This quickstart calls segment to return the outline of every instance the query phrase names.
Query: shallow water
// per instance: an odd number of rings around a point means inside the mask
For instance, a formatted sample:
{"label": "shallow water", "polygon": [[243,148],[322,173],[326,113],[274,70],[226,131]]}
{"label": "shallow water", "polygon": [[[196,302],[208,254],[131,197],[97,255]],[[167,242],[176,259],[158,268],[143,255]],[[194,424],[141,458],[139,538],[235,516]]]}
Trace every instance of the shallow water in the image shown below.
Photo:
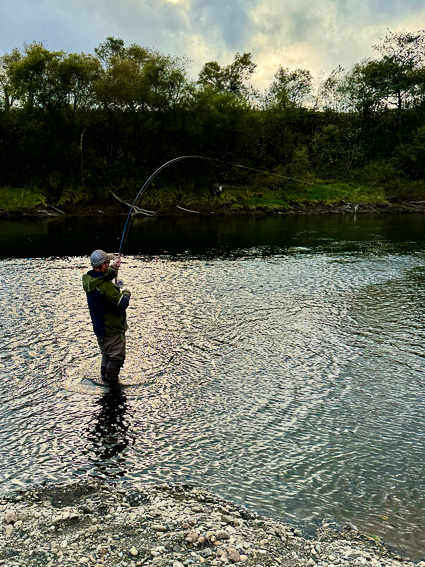
{"label": "shallow water", "polygon": [[[133,293],[129,311],[128,354],[122,391],[114,394],[86,379],[96,373],[99,359],[81,286],[81,276],[87,269],[88,257],[0,260],[0,306],[0,386],[2,392],[0,442],[0,487],[4,490],[48,480],[60,481],[90,475],[155,482],[193,482],[262,513],[295,522],[326,517],[341,522],[348,521],[394,545],[413,558],[425,557],[425,496],[423,455],[425,447],[425,268],[424,239],[419,224],[406,225],[402,238],[375,220],[371,226],[339,231],[332,218],[326,231],[310,223],[301,230],[284,224],[280,233],[275,220],[260,232],[260,245],[254,247],[255,234],[222,236],[208,248],[195,238],[199,250],[176,254],[137,254],[132,243],[120,273]],[[248,238],[249,245],[241,248],[228,243],[233,239]]]}

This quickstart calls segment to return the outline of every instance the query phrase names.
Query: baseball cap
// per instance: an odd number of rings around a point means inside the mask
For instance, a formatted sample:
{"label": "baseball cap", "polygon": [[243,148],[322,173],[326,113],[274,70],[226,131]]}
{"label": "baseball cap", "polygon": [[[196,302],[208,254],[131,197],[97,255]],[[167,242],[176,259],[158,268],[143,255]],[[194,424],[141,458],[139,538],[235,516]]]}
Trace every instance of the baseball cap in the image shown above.
{"label": "baseball cap", "polygon": [[115,257],[115,255],[111,253],[107,253],[102,250],[96,250],[91,254],[91,258],[90,258],[92,266],[96,267],[106,262],[108,262],[112,261]]}

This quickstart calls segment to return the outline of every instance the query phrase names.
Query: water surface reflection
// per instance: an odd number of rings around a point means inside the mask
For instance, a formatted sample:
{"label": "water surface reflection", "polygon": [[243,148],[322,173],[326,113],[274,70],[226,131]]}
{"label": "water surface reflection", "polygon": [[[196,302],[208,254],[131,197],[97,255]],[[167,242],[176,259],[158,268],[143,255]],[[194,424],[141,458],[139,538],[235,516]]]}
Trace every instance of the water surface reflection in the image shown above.
{"label": "water surface reflection", "polygon": [[95,402],[100,408],[89,424],[87,435],[89,445],[87,449],[94,467],[98,469],[99,473],[113,478],[125,476],[128,471],[128,467],[125,456],[125,451],[130,442],[134,444],[135,434],[129,429],[130,409],[123,388],[119,385],[111,387],[107,387],[104,394]]}
{"label": "water surface reflection", "polygon": [[339,521],[353,521],[362,529],[379,536],[417,557],[425,557],[425,500],[423,455],[425,448],[425,396],[423,366],[425,354],[425,259],[422,235],[409,228],[399,243],[380,230],[378,239],[370,236],[376,228],[368,226],[369,239],[334,239],[310,247],[305,244],[311,234],[298,240],[287,232],[282,237],[291,246],[262,246],[226,250],[222,256],[211,252],[165,255],[136,254],[125,258],[122,274],[133,294],[129,312],[128,352],[122,389],[114,392],[63,378],[69,371],[80,372],[83,363],[97,369],[99,358],[81,286],[81,276],[87,268],[88,257],[1,261],[0,314],[0,385],[2,392],[0,442],[0,481],[3,489],[50,480],[63,480],[90,475],[158,483],[169,481],[194,482],[265,514],[296,521],[328,516]]}

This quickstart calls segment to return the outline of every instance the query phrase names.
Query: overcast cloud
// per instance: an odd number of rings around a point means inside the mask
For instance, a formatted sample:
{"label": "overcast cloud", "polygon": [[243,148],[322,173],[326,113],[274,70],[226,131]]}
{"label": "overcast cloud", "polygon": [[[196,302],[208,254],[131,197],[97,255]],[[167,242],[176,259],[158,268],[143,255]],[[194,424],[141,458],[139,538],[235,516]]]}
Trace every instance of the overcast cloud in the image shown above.
{"label": "overcast cloud", "polygon": [[5,53],[25,42],[42,41],[51,50],[92,53],[95,46],[110,36],[122,38],[127,45],[134,42],[142,46],[153,47],[166,54],[187,56],[192,60],[191,75],[195,78],[205,62],[215,60],[223,66],[231,62],[236,52],[251,52],[258,67],[254,82],[257,87],[266,89],[279,65],[292,68],[307,68],[315,74],[329,72],[340,65],[347,70],[362,59],[373,54],[372,46],[385,36],[387,29],[394,31],[402,29],[413,31],[425,28],[425,0],[151,0],[72,0],[0,0],[0,52]]}

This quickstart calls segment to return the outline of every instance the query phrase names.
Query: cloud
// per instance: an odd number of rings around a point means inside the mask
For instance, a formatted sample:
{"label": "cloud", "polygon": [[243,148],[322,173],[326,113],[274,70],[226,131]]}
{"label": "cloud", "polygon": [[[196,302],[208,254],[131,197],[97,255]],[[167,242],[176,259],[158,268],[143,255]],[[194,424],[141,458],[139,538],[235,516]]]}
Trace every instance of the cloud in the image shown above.
{"label": "cloud", "polygon": [[220,44],[222,49],[235,50],[240,49],[240,46],[248,43],[253,31],[253,23],[250,15],[250,11],[258,2],[254,0],[216,0],[214,3],[209,0],[193,0],[191,4],[191,23],[198,26],[203,35]]}
{"label": "cloud", "polygon": [[388,29],[394,31],[404,28],[414,31],[425,27],[425,6],[423,0],[356,0],[264,0],[75,0],[71,3],[66,0],[20,0],[20,2],[3,2],[0,26],[0,51],[7,52],[25,42],[43,41],[49,49],[73,52],[93,52],[93,48],[109,36],[122,38],[127,44],[136,43],[148,47],[153,47],[166,54],[186,56],[193,60],[192,73],[194,79],[207,61],[217,60],[223,66],[232,61],[236,52],[250,52],[259,67],[254,81],[259,88],[267,87],[279,65],[292,68],[305,68],[315,73],[322,71],[326,74],[340,65],[347,69],[365,57],[375,55],[372,46],[380,41]]}
{"label": "cloud", "polygon": [[[405,3],[395,0],[382,0],[372,3],[367,0],[353,2],[342,0],[299,0],[296,4],[287,0],[263,0],[252,15],[256,25],[256,31],[251,43],[255,59],[260,69],[258,80],[264,85],[271,81],[275,70],[280,66],[294,68],[299,67],[308,69],[315,74],[322,72],[329,73],[340,65],[349,70],[355,63],[375,54],[372,47],[386,34],[387,29],[396,30],[405,27],[417,30],[419,21],[425,23],[425,7],[423,2],[411,2],[408,10],[403,7]],[[413,16],[417,22],[411,21]]]}

